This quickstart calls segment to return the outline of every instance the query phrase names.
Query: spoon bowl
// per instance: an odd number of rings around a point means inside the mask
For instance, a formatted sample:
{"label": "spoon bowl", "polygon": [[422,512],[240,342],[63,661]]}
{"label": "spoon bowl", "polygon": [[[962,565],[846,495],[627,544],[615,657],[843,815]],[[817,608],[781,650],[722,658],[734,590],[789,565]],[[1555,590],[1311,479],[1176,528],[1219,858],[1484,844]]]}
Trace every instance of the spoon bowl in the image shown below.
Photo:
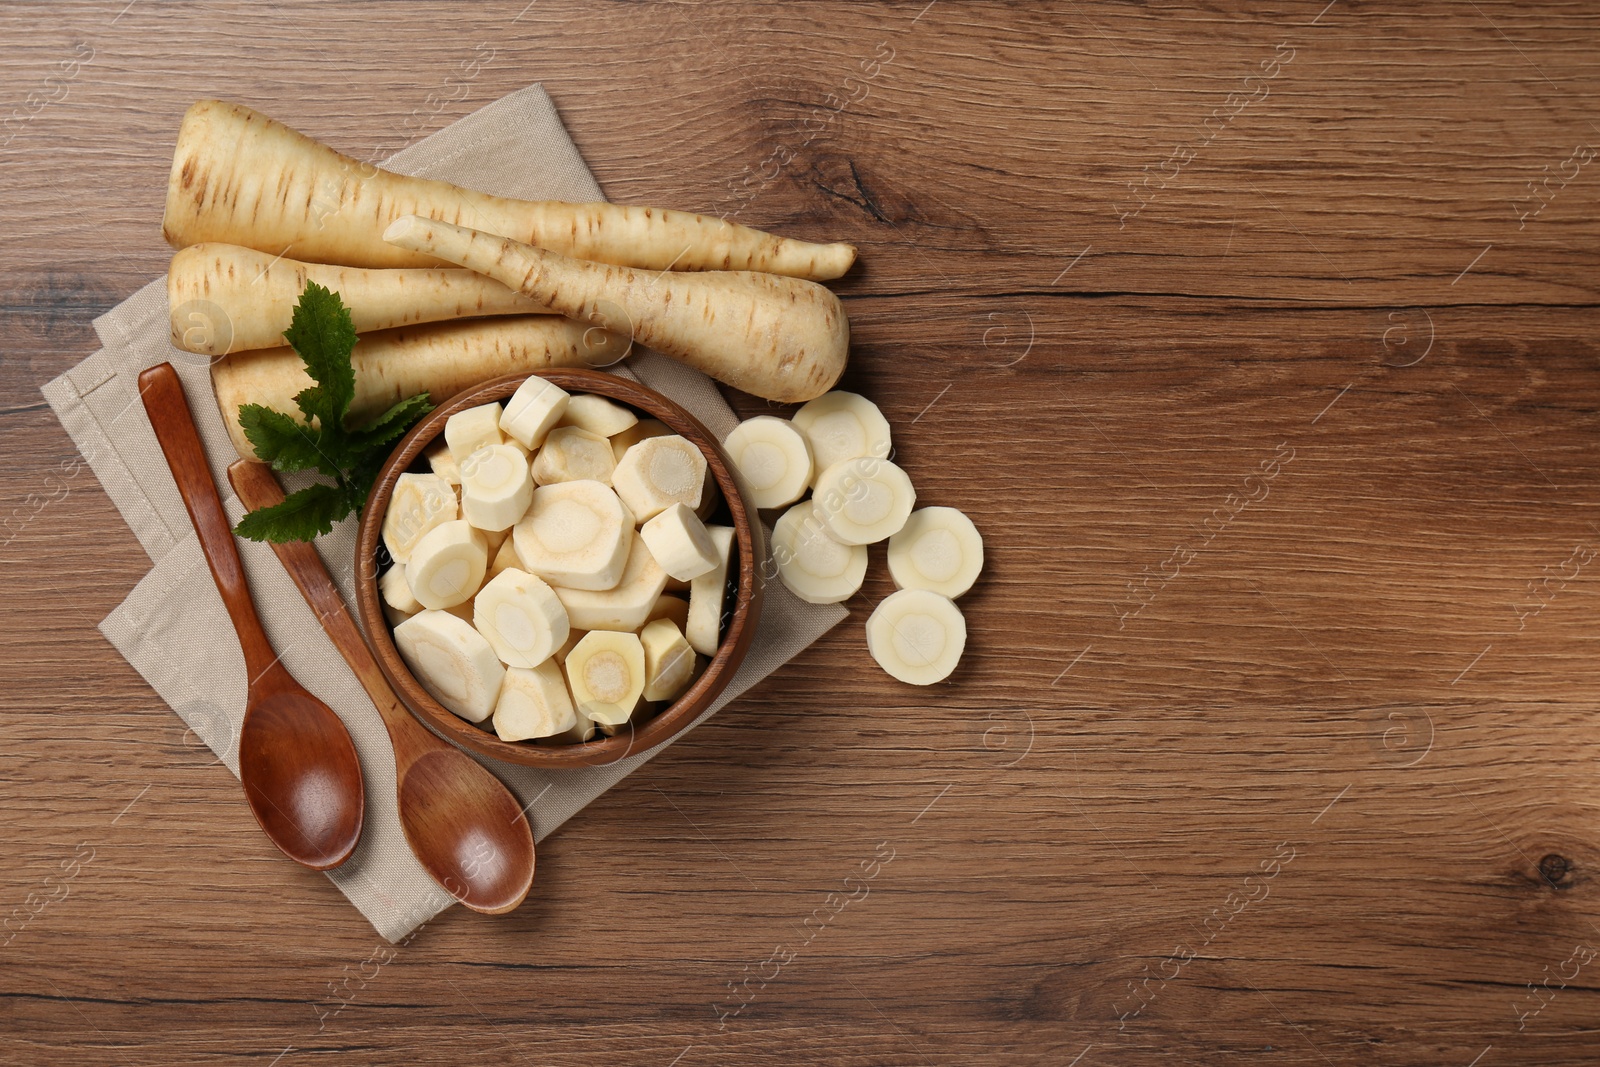
{"label": "spoon bowl", "polygon": [[534,848],[526,817],[513,796],[492,774],[460,750],[443,746],[420,755],[399,780],[398,795],[402,826],[415,854],[436,881],[468,908],[487,914],[501,914],[515,909],[529,893],[534,874]]}
{"label": "spoon bowl", "polygon": [[321,871],[337,866],[353,852],[362,830],[363,805],[349,805],[344,799],[362,790],[358,759],[347,731],[332,709],[297,685],[292,688],[252,695],[239,736],[239,767],[248,804],[261,827],[286,855],[304,865]]}

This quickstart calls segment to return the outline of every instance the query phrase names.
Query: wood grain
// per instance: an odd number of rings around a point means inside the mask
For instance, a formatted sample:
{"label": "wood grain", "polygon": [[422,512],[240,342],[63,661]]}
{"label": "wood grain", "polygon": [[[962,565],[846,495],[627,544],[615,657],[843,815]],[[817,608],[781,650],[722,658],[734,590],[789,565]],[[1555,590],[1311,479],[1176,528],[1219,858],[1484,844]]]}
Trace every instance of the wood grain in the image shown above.
{"label": "wood grain", "polygon": [[[1600,543],[1596,278],[1597,11],[1581,3],[983,4],[534,4],[152,5],[112,2],[0,13],[8,110],[37,90],[56,98],[5,133],[0,449],[6,457],[0,737],[5,749],[0,903],[43,908],[0,949],[0,1058],[17,1063],[434,1062],[704,1064],[1590,1064],[1600,1043],[1600,806],[1595,563]],[[549,838],[529,904],[499,920],[452,911],[399,948],[386,947],[322,877],[284,863],[243,813],[237,786],[94,630],[149,565],[36,391],[95,345],[88,321],[164,269],[158,223],[172,131],[194,97],[235,97],[362,158],[388,152],[532,80],[543,81],[610,198],[714,211],[798,237],[856,242],[862,264],[837,286],[853,321],[851,387],[881,403],[923,501],[967,509],[987,538],[989,569],[966,599],[970,653],[948,686],[913,691],[876,672],[863,646],[864,615],[890,588],[879,548],[852,619]],[[63,88],[50,73],[94,50]]]}

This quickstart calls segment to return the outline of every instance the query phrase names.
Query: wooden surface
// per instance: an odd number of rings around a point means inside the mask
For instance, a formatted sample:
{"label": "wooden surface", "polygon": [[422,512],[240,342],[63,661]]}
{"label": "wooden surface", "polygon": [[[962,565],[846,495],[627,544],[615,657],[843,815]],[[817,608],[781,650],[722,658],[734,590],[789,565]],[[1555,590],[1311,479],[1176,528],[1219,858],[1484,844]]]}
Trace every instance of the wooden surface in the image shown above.
{"label": "wooden surface", "polygon": [[[1582,1064],[1600,1050],[1599,566],[1600,378],[1594,342],[1600,22],[1590,4],[1295,2],[1281,5],[691,4],[162,5],[11,5],[0,15],[6,110],[51,97],[4,136],[0,438],[8,528],[0,605],[0,898],[32,915],[0,948],[0,1058],[9,1063],[1044,1064]],[[388,947],[322,877],[285,862],[252,824],[236,785],[95,631],[149,564],[43,402],[37,388],[93,348],[89,320],[164,269],[158,222],[170,141],[184,106],[202,94],[237,98],[360,157],[390,151],[519,86],[543,80],[611,198],[718,212],[797,236],[858,242],[862,265],[839,285],[855,329],[850,386],[881,403],[924,502],[966,508],[987,538],[989,569],[968,598],[969,655],[950,684],[917,691],[882,676],[863,648],[864,613],[889,590],[880,548],[852,620],[598,802],[543,846],[533,896],[501,920],[453,910],[402,946]]]}

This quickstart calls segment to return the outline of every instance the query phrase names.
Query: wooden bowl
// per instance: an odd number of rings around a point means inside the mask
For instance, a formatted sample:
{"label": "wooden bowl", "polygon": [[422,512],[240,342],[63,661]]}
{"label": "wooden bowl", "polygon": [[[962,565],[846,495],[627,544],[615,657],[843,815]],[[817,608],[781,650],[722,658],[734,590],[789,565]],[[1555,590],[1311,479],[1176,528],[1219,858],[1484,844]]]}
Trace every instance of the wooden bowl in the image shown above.
{"label": "wooden bowl", "polygon": [[569,767],[603,765],[656,746],[690,725],[725,688],[750,648],[759,616],[762,587],[756,576],[756,561],[764,555],[764,531],[745,501],[731,463],[714,436],[689,412],[655,391],[630,380],[588,369],[550,369],[536,373],[569,392],[586,392],[610,398],[658,420],[699,447],[724,500],[736,533],[729,568],[732,609],[725,594],[721,643],[696,681],[676,701],[647,721],[608,738],[601,736],[583,744],[555,745],[502,741],[490,729],[465,721],[440,705],[414,677],[395,646],[376,581],[390,560],[380,541],[383,517],[399,475],[413,469],[428,470],[421,454],[442,435],[447,418],[461,410],[510,397],[528,376],[511,374],[464,391],[430,413],[403,438],[379,473],[361,517],[356,552],[356,596],[366,641],[389,682],[413,715],[440,735],[475,753],[526,766]]}

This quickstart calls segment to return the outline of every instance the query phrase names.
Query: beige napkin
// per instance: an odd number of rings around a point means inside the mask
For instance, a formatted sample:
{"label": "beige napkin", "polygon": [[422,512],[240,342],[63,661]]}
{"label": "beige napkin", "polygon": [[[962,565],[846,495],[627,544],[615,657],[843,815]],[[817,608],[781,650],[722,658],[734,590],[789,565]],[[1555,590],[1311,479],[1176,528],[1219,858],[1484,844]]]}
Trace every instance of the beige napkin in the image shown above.
{"label": "beige napkin", "polygon": [[[177,366],[226,504],[235,521],[242,512],[224,473],[236,456],[212,397],[206,360],[170,346],[164,279],[158,279],[94,322],[104,348],[43,388],[43,393],[156,565],[100,627],[104,634],[228,768],[237,775],[237,732],[245,708],[244,660],[138,396],[137,373],[165,359]],[[342,716],[359,752],[367,787],[366,829],[354,857],[328,877],[387,939],[397,940],[454,902],[420,867],[404,841],[396,809],[393,755],[381,719],[268,547],[240,541],[241,554],[265,628],[291,673]],[[390,158],[387,167],[516,197],[590,201],[604,198],[543,90],[536,85],[507,96]],[[704,720],[797,654],[848,614],[842,607],[804,604],[777,582],[768,582],[760,627],[748,657]],[[543,838],[659,750],[602,767],[546,772],[484,761],[524,802],[537,840]],[[708,377],[655,354],[641,353],[616,370],[642,381],[685,406],[722,438],[737,419]],[[351,518],[316,543],[347,601],[353,603],[355,523]],[[241,795],[238,818],[250,820]],[[529,907],[539,907],[537,883]]]}

